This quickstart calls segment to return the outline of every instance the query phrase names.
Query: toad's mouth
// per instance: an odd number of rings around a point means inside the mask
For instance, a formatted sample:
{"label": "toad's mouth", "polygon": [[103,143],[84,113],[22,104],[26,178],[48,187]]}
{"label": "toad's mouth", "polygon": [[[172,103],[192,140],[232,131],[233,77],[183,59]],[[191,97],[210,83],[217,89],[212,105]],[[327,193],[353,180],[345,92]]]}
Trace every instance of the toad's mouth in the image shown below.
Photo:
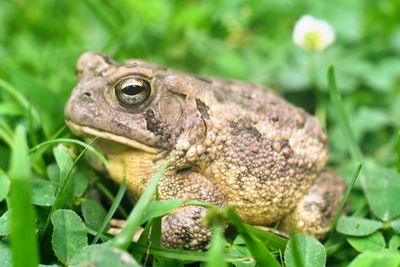
{"label": "toad's mouth", "polygon": [[129,138],[117,135],[107,132],[74,123],[67,119],[66,123],[68,127],[72,130],[72,132],[78,135],[82,135],[82,134],[91,136],[95,137],[99,137],[103,139],[126,145],[135,149],[141,150],[152,154],[156,154],[160,153],[160,150],[154,147],[138,142],[139,141],[129,139]]}

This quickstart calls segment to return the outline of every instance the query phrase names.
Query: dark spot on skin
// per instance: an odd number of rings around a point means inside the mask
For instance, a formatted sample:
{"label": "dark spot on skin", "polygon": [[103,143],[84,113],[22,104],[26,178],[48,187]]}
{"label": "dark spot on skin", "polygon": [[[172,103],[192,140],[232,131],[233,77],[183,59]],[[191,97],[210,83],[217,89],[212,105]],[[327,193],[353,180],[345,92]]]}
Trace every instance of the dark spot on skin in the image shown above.
{"label": "dark spot on skin", "polygon": [[249,129],[249,133],[250,133],[256,137],[258,139],[259,139],[263,136],[261,134],[256,128],[252,127]]}
{"label": "dark spot on skin", "polygon": [[296,118],[296,126],[299,128],[303,128],[305,124],[305,116],[302,114],[298,114]]}
{"label": "dark spot on skin", "polygon": [[197,108],[201,115],[203,119],[205,119],[209,120],[210,118],[209,114],[208,113],[208,108],[209,110],[208,106],[204,105],[206,104],[199,99],[197,98],[194,100],[196,100],[196,104]]}
{"label": "dark spot on skin", "polygon": [[269,104],[273,106],[276,106],[278,104],[276,100],[271,100]]}
{"label": "dark spot on skin", "polygon": [[205,82],[209,84],[213,83],[212,82],[211,80],[201,76],[195,76],[195,78],[201,81]]}
{"label": "dark spot on skin", "polygon": [[255,99],[255,95],[249,92],[245,91],[242,93],[242,96],[246,99],[250,100],[254,100]]}
{"label": "dark spot on skin", "polygon": [[224,96],[222,92],[217,88],[217,90],[213,90],[215,91],[213,92],[215,97],[219,103],[223,103],[225,102],[224,100]]}
{"label": "dark spot on skin", "polygon": [[113,63],[112,59],[111,58],[99,53],[98,55],[102,57],[102,58],[107,64],[112,65]]}
{"label": "dark spot on skin", "polygon": [[178,170],[177,169],[177,174],[186,174],[192,171],[192,167],[186,167],[182,168]]}
{"label": "dark spot on skin", "polygon": [[117,119],[113,118],[112,122],[115,123],[116,126],[119,130],[120,128],[120,131],[128,136],[129,134],[130,128],[126,124],[121,122]]}
{"label": "dark spot on skin", "polygon": [[202,216],[200,211],[199,209],[195,209],[193,212],[192,217],[191,215],[191,219],[194,221],[198,221],[197,220],[201,219]]}
{"label": "dark spot on skin", "polygon": [[189,244],[193,239],[193,237],[190,232],[190,229],[186,229],[180,233],[179,236],[181,240],[182,240],[184,244]]}
{"label": "dark spot on skin", "polygon": [[272,114],[271,116],[271,120],[274,122],[278,122],[279,121],[279,117],[278,114]]}
{"label": "dark spot on skin", "polygon": [[187,96],[186,94],[176,92],[172,91],[171,93],[176,96],[177,96],[183,100],[186,100]]}
{"label": "dark spot on skin", "polygon": [[162,129],[160,128],[161,118],[155,114],[155,113],[152,109],[148,109],[145,114],[146,126],[147,130],[148,130],[153,133],[158,135],[162,134]]}
{"label": "dark spot on skin", "polygon": [[334,196],[328,192],[324,192],[322,196],[323,199],[325,204],[323,209],[321,209],[321,211],[326,213],[328,207],[330,207],[334,205]]}
{"label": "dark spot on skin", "polygon": [[174,129],[169,125],[157,111],[150,108],[145,112],[146,129],[151,132],[159,138],[157,145],[166,149],[170,149],[172,145],[176,140],[176,136],[180,133],[180,128],[174,127]]}
{"label": "dark spot on skin", "polygon": [[250,134],[250,135],[255,137],[258,141],[262,137],[261,133],[255,128],[252,126],[252,122],[248,121],[247,121],[244,119],[240,119],[239,121],[235,123],[231,123],[230,126],[232,129],[232,134],[237,136],[243,134]]}

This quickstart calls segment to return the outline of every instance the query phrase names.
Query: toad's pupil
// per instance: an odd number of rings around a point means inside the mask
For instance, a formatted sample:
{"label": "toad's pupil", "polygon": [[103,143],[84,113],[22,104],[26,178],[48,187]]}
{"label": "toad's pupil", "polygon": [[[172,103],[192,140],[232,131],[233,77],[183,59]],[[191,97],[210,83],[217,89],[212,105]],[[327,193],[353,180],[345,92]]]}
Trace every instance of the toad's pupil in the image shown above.
{"label": "toad's pupil", "polygon": [[136,95],[141,93],[142,91],[143,93],[144,87],[142,86],[129,85],[122,89],[122,93],[128,95]]}

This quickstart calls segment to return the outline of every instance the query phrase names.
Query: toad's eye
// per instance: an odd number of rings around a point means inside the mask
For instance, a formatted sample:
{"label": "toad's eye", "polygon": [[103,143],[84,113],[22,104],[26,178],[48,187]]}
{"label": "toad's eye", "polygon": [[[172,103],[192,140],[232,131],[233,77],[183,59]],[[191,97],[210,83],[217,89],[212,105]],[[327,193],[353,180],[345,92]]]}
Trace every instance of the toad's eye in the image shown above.
{"label": "toad's eye", "polygon": [[124,106],[137,106],[141,104],[146,101],[149,97],[151,93],[151,87],[150,83],[146,80],[139,78],[128,78],[118,83],[115,87],[115,94],[119,102]]}

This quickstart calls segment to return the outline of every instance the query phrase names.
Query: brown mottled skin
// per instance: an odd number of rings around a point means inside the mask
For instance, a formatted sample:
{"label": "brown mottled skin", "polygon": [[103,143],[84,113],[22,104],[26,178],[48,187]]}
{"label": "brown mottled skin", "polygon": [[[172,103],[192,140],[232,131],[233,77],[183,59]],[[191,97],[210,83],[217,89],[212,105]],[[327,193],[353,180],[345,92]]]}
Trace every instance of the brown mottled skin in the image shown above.
{"label": "brown mottled skin", "polygon": [[[325,167],[327,160],[327,137],[313,116],[287,102],[272,91],[257,85],[239,81],[211,78],[202,78],[138,60],[129,60],[119,64],[101,54],[89,52],[82,55],[77,64],[78,82],[65,108],[66,122],[74,132],[80,135],[100,136],[97,146],[109,159],[108,173],[117,182],[126,177],[129,190],[137,196],[142,193],[149,179],[165,160],[169,160],[169,166],[159,184],[159,194],[161,199],[183,198],[209,202],[218,206],[233,205],[244,220],[252,225],[268,225],[280,221],[283,230],[297,230],[320,237],[327,232],[344,189],[344,181]],[[203,248],[210,240],[210,230],[202,225],[201,220],[207,209],[199,206],[185,206],[162,218],[162,242],[165,247]],[[120,100],[118,88],[139,89],[138,91],[122,91],[123,96],[139,101],[132,105]]]}

